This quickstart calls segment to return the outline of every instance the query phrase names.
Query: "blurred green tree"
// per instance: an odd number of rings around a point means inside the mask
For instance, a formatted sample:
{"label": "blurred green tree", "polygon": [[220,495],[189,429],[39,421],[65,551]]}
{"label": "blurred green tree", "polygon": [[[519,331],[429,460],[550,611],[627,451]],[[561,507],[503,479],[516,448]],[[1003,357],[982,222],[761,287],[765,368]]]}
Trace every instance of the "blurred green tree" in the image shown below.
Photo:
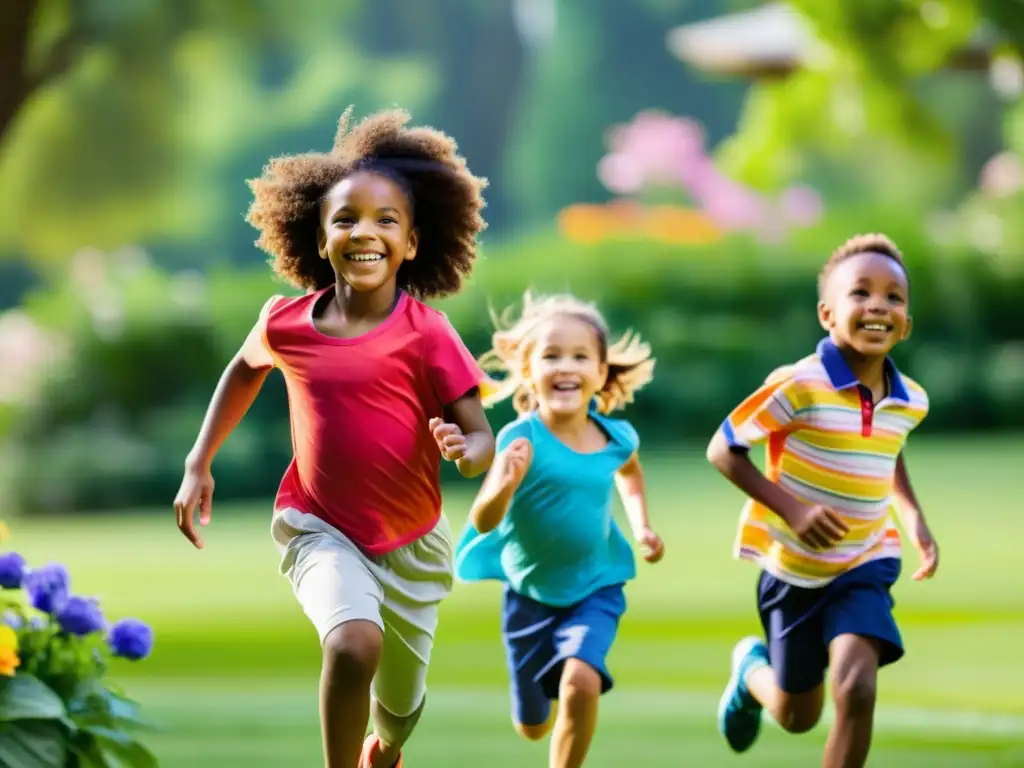
{"label": "blurred green tree", "polygon": [[324,121],[330,125],[371,66],[377,84],[401,81],[400,91],[414,93],[425,85],[406,59],[392,57],[379,62],[350,45],[338,45],[346,24],[362,5],[361,0],[305,0],[300,7],[268,0],[210,2],[195,0],[167,3],[156,0],[22,0],[0,3],[0,210],[0,254],[28,257],[36,265],[54,264],[83,244],[109,249],[145,238],[200,236],[217,214],[224,184],[210,183],[211,172],[270,136],[308,125],[312,117],[331,115]]}
{"label": "blurred green tree", "polygon": [[[747,72],[759,78],[748,97],[737,133],[720,146],[719,157],[727,171],[753,185],[769,189],[808,172],[809,159],[845,159],[847,167],[854,153],[861,168],[873,165],[862,161],[873,152],[879,166],[892,165],[893,153],[900,153],[908,173],[955,169],[969,147],[959,143],[951,122],[971,133],[970,121],[980,116],[990,123],[993,109],[1005,115],[1005,143],[1024,149],[1024,109],[1021,93],[1021,60],[1024,55],[1024,4],[1019,0],[865,0],[854,3],[823,3],[812,0],[793,0],[789,3],[812,33],[815,42],[794,53],[793,62],[783,62],[776,55],[770,66],[748,61]],[[936,89],[937,74],[946,68],[974,71],[968,94],[955,77],[944,73]],[[989,70],[996,89],[985,89],[976,73]],[[972,158],[975,173],[984,158]],[[999,71],[1009,80],[1000,88]],[[943,109],[951,103],[960,109]]]}

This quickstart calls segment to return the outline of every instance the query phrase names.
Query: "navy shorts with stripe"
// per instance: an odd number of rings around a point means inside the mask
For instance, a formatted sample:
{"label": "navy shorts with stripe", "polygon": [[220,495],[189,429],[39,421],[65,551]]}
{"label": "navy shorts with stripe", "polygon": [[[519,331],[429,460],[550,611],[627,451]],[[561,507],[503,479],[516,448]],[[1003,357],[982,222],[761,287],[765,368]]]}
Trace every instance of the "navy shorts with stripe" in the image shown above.
{"label": "navy shorts with stripe", "polygon": [[880,667],[895,662],[904,655],[901,636],[892,613],[894,602],[890,592],[901,572],[901,560],[894,558],[884,558],[863,564],[841,575],[822,588],[803,588],[786,583],[766,572],[762,572],[758,584],[758,608],[768,644],[771,663],[782,691],[792,694],[807,692],[822,684],[829,664],[829,644],[839,635],[852,634],[877,640],[880,648]]}
{"label": "navy shorts with stripe", "polygon": [[524,725],[540,725],[547,722],[550,714],[551,701],[557,699],[562,670],[567,659],[576,658],[588,664],[600,674],[603,694],[612,688],[613,680],[606,666],[606,658],[616,635],[620,619],[626,608],[623,584],[616,584],[598,590],[580,602],[570,606],[557,608],[545,605],[505,587],[502,616],[502,632],[510,675],[512,712],[515,722]]}

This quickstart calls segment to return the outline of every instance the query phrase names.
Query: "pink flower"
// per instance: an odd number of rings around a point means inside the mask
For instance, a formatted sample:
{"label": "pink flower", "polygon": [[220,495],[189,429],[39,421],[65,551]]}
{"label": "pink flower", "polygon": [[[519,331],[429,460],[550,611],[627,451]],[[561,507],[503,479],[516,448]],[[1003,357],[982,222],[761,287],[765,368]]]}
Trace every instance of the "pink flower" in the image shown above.
{"label": "pink flower", "polygon": [[643,169],[636,163],[632,157],[622,153],[613,153],[602,158],[598,165],[597,174],[602,184],[611,192],[621,195],[632,195],[641,191],[644,184],[644,178]]}
{"label": "pink flower", "polygon": [[821,198],[816,191],[806,186],[793,186],[784,191],[781,197],[780,202],[782,213],[787,221],[798,226],[808,227],[817,223],[822,215],[823,205]]}
{"label": "pink flower", "polygon": [[979,185],[983,192],[994,197],[1007,197],[1021,190],[1024,185],[1024,169],[1018,156],[1012,152],[1004,151],[992,157],[984,166],[980,174]]}
{"label": "pink flower", "polygon": [[[703,155],[703,132],[698,123],[685,118],[677,118],[656,110],[647,110],[637,114],[632,122],[614,127],[608,132],[607,141],[611,153],[603,158],[598,170],[599,177],[610,191],[616,192],[621,188],[634,192],[651,183],[667,185],[679,184],[680,168]],[[629,169],[625,170],[626,160],[622,158],[628,159]]]}

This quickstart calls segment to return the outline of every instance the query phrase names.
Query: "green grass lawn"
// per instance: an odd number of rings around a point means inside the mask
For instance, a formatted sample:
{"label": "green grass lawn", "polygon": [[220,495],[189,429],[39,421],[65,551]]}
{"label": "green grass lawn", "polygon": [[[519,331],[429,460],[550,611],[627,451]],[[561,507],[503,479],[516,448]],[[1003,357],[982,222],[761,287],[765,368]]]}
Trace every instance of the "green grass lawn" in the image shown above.
{"label": "green grass lawn", "polygon": [[[319,654],[316,637],[277,571],[267,504],[215,508],[205,551],[196,551],[177,533],[169,503],[167,509],[117,517],[13,522],[14,546],[35,564],[55,559],[70,566],[76,591],[100,596],[111,619],[133,614],[152,623],[158,634],[156,652],[145,664],[116,666],[120,680],[166,730],[150,740],[167,767],[320,766],[316,694]],[[1024,526],[1019,500],[1024,459],[1024,436],[993,438],[918,440],[907,455],[911,473],[943,551],[937,579],[921,585],[906,578],[896,587],[897,610],[908,651],[904,661],[882,672],[876,742],[870,764],[884,768],[1024,766],[1024,579],[1018,566]],[[819,764],[826,728],[795,738],[770,726],[751,754],[733,757],[715,731],[715,710],[734,641],[759,629],[753,600],[756,569],[729,557],[741,497],[706,465],[700,447],[647,455],[653,521],[667,543],[666,559],[657,566],[642,565],[628,592],[630,606],[610,662],[618,687],[602,702],[602,720],[588,766],[620,766],[630,761],[652,765],[809,766]],[[481,765],[498,768],[546,765],[546,746],[520,742],[509,727],[507,684],[498,634],[498,585],[458,585],[444,609],[432,667],[430,704],[406,756],[409,768]],[[446,507],[457,532],[475,484],[462,482],[447,489]],[[908,551],[908,577],[917,557]]]}

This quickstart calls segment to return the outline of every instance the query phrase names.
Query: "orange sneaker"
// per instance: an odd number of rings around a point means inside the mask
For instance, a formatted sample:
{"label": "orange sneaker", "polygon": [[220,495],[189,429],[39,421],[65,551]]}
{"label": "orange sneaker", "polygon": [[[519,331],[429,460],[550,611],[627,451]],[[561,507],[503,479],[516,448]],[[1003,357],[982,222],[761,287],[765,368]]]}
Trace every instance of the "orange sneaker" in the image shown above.
{"label": "orange sneaker", "polygon": [[[371,759],[375,751],[379,750],[379,741],[376,735],[372,733],[365,738],[359,764],[359,768],[370,768],[371,764]],[[400,753],[398,760],[391,768],[403,768],[403,761]]]}

